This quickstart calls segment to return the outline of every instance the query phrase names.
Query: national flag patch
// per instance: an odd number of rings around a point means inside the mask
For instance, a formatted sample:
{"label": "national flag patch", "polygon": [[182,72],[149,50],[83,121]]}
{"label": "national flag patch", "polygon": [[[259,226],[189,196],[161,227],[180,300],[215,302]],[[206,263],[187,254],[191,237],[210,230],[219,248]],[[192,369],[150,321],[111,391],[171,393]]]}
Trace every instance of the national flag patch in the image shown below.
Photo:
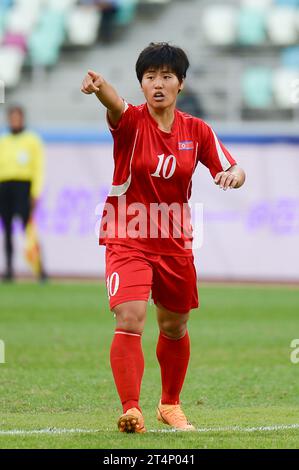
{"label": "national flag patch", "polygon": [[183,141],[178,143],[178,149],[181,150],[193,150],[194,148],[194,146],[193,141]]}

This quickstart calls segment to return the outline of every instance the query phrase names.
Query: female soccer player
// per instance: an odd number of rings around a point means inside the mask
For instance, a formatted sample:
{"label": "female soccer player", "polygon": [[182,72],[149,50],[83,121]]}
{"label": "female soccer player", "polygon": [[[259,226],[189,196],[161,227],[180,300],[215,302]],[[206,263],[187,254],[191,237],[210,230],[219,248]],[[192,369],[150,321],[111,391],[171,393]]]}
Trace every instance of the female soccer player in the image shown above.
{"label": "female soccer player", "polygon": [[198,307],[197,280],[192,251],[192,230],[188,203],[191,193],[191,179],[198,162],[203,163],[209,170],[216,184],[224,189],[241,187],[245,179],[245,174],[219,140],[211,128],[203,121],[176,109],[177,94],[183,89],[189,62],[184,50],[165,43],[152,43],[140,53],[136,65],[136,73],[147,103],[137,106],[126,103],[100,74],[90,70],[83,80],[81,91],[86,94],[94,94],[107,109],[107,121],[114,140],[114,171],[112,188],[106,201],[101,225],[100,244],[106,245],[106,278],[110,307],[116,318],[116,327],[110,354],[111,365],[116,386],[124,410],[117,423],[121,432],[145,432],[144,420],[139,402],[139,398],[144,366],[141,338],[145,323],[147,302],[151,291],[157,310],[157,319],[160,331],[156,353],[161,368],[162,394],[157,410],[157,419],[178,430],[191,431],[196,428],[188,421],[180,405],[180,393],[184,382],[190,355],[190,345],[187,325],[190,310]]}

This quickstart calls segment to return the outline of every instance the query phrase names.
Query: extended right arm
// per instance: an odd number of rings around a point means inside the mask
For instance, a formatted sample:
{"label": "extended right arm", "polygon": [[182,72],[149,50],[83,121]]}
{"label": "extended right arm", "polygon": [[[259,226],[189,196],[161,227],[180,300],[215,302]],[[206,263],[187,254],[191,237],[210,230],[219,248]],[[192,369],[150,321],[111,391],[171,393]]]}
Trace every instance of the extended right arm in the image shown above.
{"label": "extended right arm", "polygon": [[107,108],[108,116],[109,120],[113,126],[116,126],[124,110],[125,106],[123,99],[119,96],[114,88],[107,82],[106,82],[102,76],[93,71],[89,70],[82,83],[81,91],[86,94],[95,94],[102,104]]}

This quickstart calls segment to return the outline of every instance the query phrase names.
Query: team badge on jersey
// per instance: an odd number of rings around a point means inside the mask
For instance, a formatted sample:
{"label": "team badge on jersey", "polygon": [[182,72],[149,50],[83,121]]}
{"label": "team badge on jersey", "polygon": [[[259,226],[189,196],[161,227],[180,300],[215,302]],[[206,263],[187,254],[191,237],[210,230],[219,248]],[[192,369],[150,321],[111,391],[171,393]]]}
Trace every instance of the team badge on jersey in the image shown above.
{"label": "team badge on jersey", "polygon": [[194,146],[193,141],[182,141],[178,143],[178,149],[181,150],[193,150],[194,148]]}

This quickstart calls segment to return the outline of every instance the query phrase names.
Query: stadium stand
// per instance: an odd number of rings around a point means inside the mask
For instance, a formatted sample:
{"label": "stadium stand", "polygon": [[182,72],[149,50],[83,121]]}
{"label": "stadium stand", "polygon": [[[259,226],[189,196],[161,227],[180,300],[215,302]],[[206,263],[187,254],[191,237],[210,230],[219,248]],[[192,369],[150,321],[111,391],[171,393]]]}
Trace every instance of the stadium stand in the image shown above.
{"label": "stadium stand", "polygon": [[255,108],[261,109],[269,107],[272,103],[272,84],[273,76],[271,70],[267,68],[263,67],[254,67],[247,69],[243,75],[242,80],[243,96],[246,107],[257,109]]}
{"label": "stadium stand", "polygon": [[237,41],[240,45],[245,46],[260,46],[265,42],[266,38],[266,15],[262,8],[250,7],[243,6],[240,11],[238,21],[238,28]]}
{"label": "stadium stand", "polygon": [[[189,75],[190,85],[195,92],[205,115],[220,121],[240,121],[244,119],[254,119],[258,115],[260,119],[295,120],[298,116],[298,110],[288,95],[291,84],[299,77],[299,0],[230,0],[226,2],[215,0],[118,0],[114,25],[116,33],[112,44],[104,44],[100,36],[103,15],[96,0],[0,0],[0,79],[5,82],[8,98],[12,100],[28,100],[34,104],[34,113],[38,117],[41,113],[44,120],[54,123],[56,94],[61,92],[56,85],[71,80],[73,84],[68,96],[58,96],[58,101],[65,99],[61,119],[70,123],[79,115],[80,97],[74,101],[75,83],[79,83],[84,69],[100,62],[106,77],[113,82],[123,95],[135,102],[143,97],[137,93],[132,61],[140,48],[151,40],[169,40],[184,47],[190,56],[192,66]],[[46,117],[41,110],[41,93],[36,80],[46,80],[49,99]],[[97,115],[89,108],[84,117],[87,123]]]}
{"label": "stadium stand", "polygon": [[[2,0],[0,6],[0,36],[1,40],[0,49],[8,45],[21,49],[28,54],[26,64],[33,66],[53,66],[58,62],[62,45],[75,46],[90,46],[96,44],[101,20],[101,12],[94,1],[60,0]],[[120,26],[128,26],[134,19],[138,0],[119,0],[116,18],[116,24]],[[13,57],[10,61],[10,54],[15,57],[14,50],[5,50],[4,67],[14,67]],[[8,88],[17,85],[17,81],[10,81],[5,84]],[[163,0],[164,4],[169,0]]]}
{"label": "stadium stand", "polygon": [[286,68],[299,69],[299,46],[294,46],[283,49],[281,53],[281,62],[282,66]]}
{"label": "stadium stand", "polygon": [[[234,67],[234,57],[238,57],[239,69],[241,76],[241,98],[239,102],[240,118],[253,119],[258,117],[262,119],[281,119],[289,119],[292,115],[294,120],[298,114],[295,109],[291,91],[292,84],[299,76],[299,30],[298,26],[299,8],[299,2],[295,0],[288,1],[262,0],[242,0],[234,2],[227,2],[226,6],[219,6],[219,2],[206,2],[202,19],[202,26],[208,45],[218,49],[214,55],[223,62],[227,60],[228,67]],[[221,21],[225,21],[225,25],[221,32],[217,31],[221,28]],[[227,11],[221,14],[223,8]]]}
{"label": "stadium stand", "polygon": [[270,40],[274,45],[283,46],[291,45],[296,43],[298,39],[298,34],[296,22],[296,9],[286,6],[285,7],[275,6],[271,10],[268,14],[267,23],[267,29]]}
{"label": "stadium stand", "polygon": [[87,9],[83,7],[75,6],[70,13],[66,21],[66,32],[67,38],[70,44],[74,46],[89,46],[95,43],[97,39],[97,36],[101,19],[100,11],[95,11],[91,9]]}
{"label": "stadium stand", "polygon": [[207,39],[212,45],[219,46],[224,46],[232,44],[236,41],[237,19],[237,10],[234,6],[226,5],[217,5],[209,7],[205,10],[202,21],[203,29]]}
{"label": "stadium stand", "polygon": [[19,49],[13,46],[5,45],[0,50],[0,61],[1,79],[5,84],[6,87],[15,87],[19,83],[22,65],[24,60],[24,56],[23,52]]}
{"label": "stadium stand", "polygon": [[275,70],[273,81],[273,89],[274,97],[278,107],[282,109],[289,109],[292,105],[292,93],[291,84],[295,82],[296,79],[298,79],[298,71],[282,68]]}

